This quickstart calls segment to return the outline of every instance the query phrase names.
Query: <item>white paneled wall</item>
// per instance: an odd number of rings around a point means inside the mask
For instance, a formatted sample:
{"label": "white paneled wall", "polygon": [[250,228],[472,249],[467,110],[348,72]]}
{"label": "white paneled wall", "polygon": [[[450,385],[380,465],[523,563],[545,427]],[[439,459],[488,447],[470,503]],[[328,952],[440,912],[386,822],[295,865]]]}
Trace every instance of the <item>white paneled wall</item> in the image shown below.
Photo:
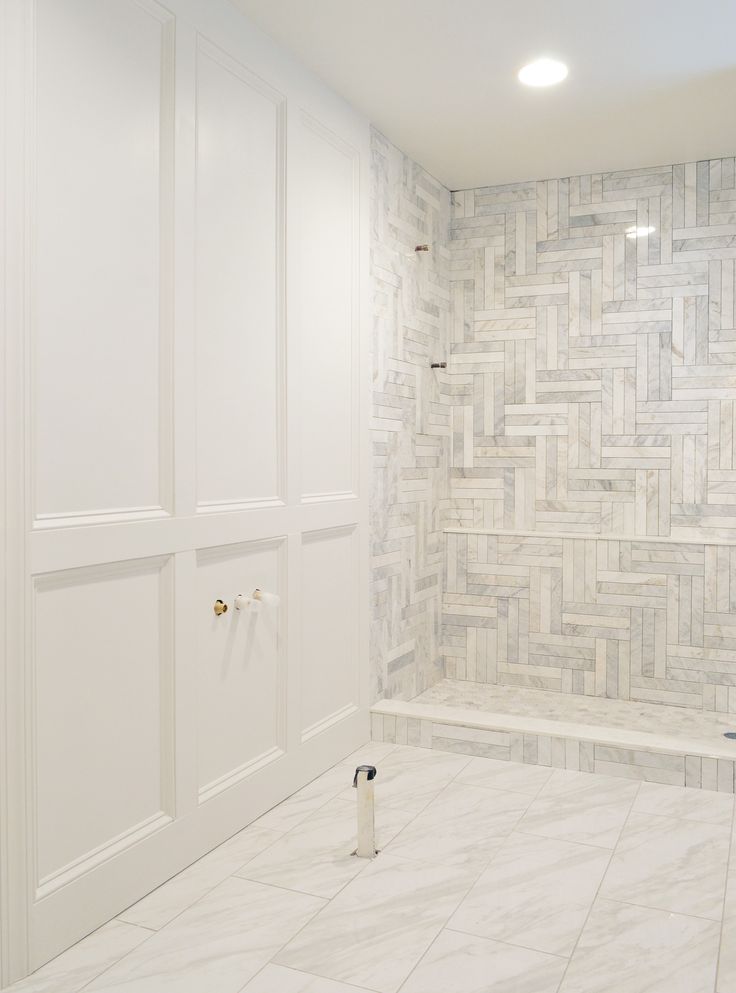
{"label": "white paneled wall", "polygon": [[[0,684],[4,734],[0,781],[0,982],[20,976],[127,906],[367,739],[367,620],[366,363],[363,321],[367,265],[368,124],[221,0],[5,0],[0,18],[4,46],[2,308],[4,401],[2,437],[4,545]],[[282,605],[238,612],[234,597],[260,588],[279,594]]]}

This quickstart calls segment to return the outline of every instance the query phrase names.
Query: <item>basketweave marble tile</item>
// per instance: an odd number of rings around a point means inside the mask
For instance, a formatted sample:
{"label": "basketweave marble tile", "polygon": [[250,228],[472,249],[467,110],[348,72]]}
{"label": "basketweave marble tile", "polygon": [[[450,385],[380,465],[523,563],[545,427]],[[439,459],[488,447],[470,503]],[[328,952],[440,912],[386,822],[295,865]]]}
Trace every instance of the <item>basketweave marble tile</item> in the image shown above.
{"label": "basketweave marble tile", "polygon": [[493,993],[555,993],[568,962],[564,958],[446,929],[442,931],[401,989],[401,993]]}
{"label": "basketweave marble tile", "polygon": [[601,896],[641,906],[721,921],[722,916],[730,840],[730,826],[640,813],[631,813],[601,887]]}
{"label": "basketweave marble tile", "polygon": [[591,912],[560,988],[560,993],[696,993],[713,993],[718,953],[719,925],[709,920],[599,899]]}
{"label": "basketweave marble tile", "polygon": [[448,926],[453,929],[557,955],[571,955],[610,859],[609,851],[591,846],[533,836],[515,832],[506,841],[491,864],[480,877],[449,921]]}

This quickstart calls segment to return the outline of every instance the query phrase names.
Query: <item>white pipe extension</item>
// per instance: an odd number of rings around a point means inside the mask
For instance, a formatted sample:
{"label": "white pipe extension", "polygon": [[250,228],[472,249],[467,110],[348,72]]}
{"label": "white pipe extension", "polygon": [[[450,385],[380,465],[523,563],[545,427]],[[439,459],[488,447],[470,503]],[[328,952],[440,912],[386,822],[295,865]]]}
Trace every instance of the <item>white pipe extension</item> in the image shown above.
{"label": "white pipe extension", "polygon": [[374,787],[374,782],[377,772],[374,766],[363,765],[356,768],[353,785],[357,790],[357,848],[355,853],[358,857],[373,859],[377,853],[375,842]]}
{"label": "white pipe extension", "polygon": [[279,595],[272,593],[265,592],[257,588],[252,594],[238,594],[235,598],[234,605],[236,610],[249,610],[259,609],[261,605],[274,608],[280,605],[281,599]]}

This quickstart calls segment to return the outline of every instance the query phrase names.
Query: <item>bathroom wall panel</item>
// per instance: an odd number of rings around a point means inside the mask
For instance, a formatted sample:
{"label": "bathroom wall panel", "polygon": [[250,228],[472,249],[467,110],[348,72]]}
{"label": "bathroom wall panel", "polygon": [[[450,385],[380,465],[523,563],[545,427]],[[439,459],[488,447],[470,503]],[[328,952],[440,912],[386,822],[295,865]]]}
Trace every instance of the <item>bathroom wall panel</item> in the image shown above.
{"label": "bathroom wall panel", "polygon": [[305,533],[301,553],[301,711],[300,720],[303,738],[307,739],[325,730],[357,709],[360,692],[360,652],[359,553],[358,534],[355,528],[348,527]]}
{"label": "bathroom wall panel", "polygon": [[[3,226],[4,288],[0,358],[7,387],[0,444],[9,485],[0,507],[7,554],[0,559],[4,637],[0,639],[0,728],[0,905],[12,908],[12,926],[0,928],[0,986],[27,974],[132,904],[313,779],[367,739],[367,490],[359,484],[367,434],[368,361],[362,325],[367,271],[368,122],[223,0],[5,0],[0,6],[0,93],[7,224]],[[311,617],[313,591],[322,581],[340,606],[334,643],[321,602],[314,611],[328,632],[326,668]],[[258,587],[282,593],[282,606],[245,617],[232,610],[235,595]],[[307,578],[302,577],[302,536],[321,530],[339,535],[316,560],[307,538]],[[301,620],[306,615],[310,683],[303,715],[300,672]],[[230,605],[219,618],[212,608],[219,597]]]}
{"label": "bathroom wall panel", "polygon": [[70,517],[138,512],[151,513],[170,506],[170,398],[169,394],[171,298],[170,294],[173,101],[171,69],[173,17],[151,0],[140,3],[91,4],[85,0],[40,0],[36,5],[37,48],[34,237],[31,268],[33,337],[31,342],[34,511],[37,523],[63,523]]}
{"label": "bathroom wall panel", "polygon": [[34,586],[34,689],[35,792],[37,797],[36,884],[44,894],[89,870],[97,862],[130,845],[172,813],[171,696],[173,681],[173,564],[170,558],[154,558],[37,576]]}
{"label": "bathroom wall panel", "polygon": [[199,38],[197,56],[196,179],[196,268],[197,500],[199,510],[272,501],[283,495],[285,390],[283,361],[284,299],[285,98],[278,91],[216,47]]}
{"label": "bathroom wall panel", "polygon": [[[197,753],[199,797],[201,802],[227,788],[282,755],[286,746],[286,649],[284,609],[262,605],[244,612],[233,608],[236,593],[251,594],[256,588],[284,596],[286,549],[284,538],[204,549],[197,552],[197,702],[198,720]],[[227,600],[228,611],[218,617],[213,613],[212,604],[219,598]]]}
{"label": "bathroom wall panel", "polygon": [[358,487],[358,446],[356,410],[357,378],[356,330],[359,310],[355,237],[359,227],[358,198],[358,151],[309,114],[302,112],[297,121],[300,170],[295,190],[297,227],[294,246],[295,296],[293,331],[298,336],[299,350],[293,354],[298,365],[301,405],[300,432],[302,499],[310,502],[354,494]]}

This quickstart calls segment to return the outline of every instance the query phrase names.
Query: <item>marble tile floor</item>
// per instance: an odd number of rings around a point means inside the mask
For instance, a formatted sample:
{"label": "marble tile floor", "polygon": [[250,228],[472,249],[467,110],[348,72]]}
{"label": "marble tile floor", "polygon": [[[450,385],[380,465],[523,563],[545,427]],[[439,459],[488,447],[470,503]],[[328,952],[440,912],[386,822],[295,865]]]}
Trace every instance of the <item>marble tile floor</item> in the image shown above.
{"label": "marble tile floor", "polygon": [[[736,852],[732,795],[413,747],[375,742],[365,746],[221,846],[24,981],[9,988],[8,993],[416,993],[736,993]],[[377,764],[376,796],[380,854],[373,862],[353,858],[355,793],[349,786],[352,768],[363,761]]]}

